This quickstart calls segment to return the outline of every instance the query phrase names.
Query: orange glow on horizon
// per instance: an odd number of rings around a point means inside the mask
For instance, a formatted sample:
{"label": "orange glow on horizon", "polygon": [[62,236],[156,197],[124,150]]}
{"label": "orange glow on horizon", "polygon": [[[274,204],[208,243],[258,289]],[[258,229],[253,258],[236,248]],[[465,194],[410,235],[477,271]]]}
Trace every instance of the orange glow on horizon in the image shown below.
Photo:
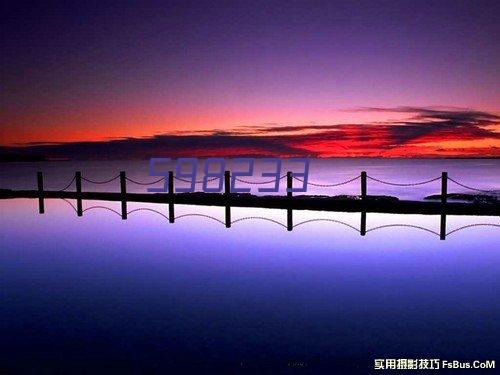
{"label": "orange glow on horizon", "polygon": [[[134,116],[129,112],[104,113],[97,109],[94,117],[88,114],[75,117],[71,111],[65,113],[51,126],[53,114],[27,115],[12,118],[17,131],[8,131],[4,126],[1,131],[1,146],[29,146],[29,142],[46,143],[101,142],[113,140],[142,139],[147,140],[158,135],[200,137],[223,136],[231,138],[218,148],[208,144],[169,151],[171,156],[179,155],[199,157],[244,155],[289,156],[312,155],[323,157],[443,157],[451,156],[500,157],[500,124],[495,121],[481,119],[466,123],[458,121],[456,126],[451,126],[439,117],[426,114],[424,107],[419,118],[415,109],[408,109],[409,113],[398,109],[394,113],[389,110],[377,110],[373,113],[347,112],[341,120],[358,118],[358,122],[345,123],[339,120],[326,119],[322,122],[302,121],[264,122],[262,117],[271,116],[265,111],[252,116],[246,111],[236,117],[233,109],[225,111],[210,111],[208,115],[199,113],[187,117],[178,113],[168,117],[163,113],[152,113],[142,116]],[[242,138],[254,140],[249,144],[240,144]],[[292,113],[282,118],[290,119],[298,114]],[[274,140],[279,147],[275,150],[271,148]],[[72,118],[79,126],[71,126]],[[337,111],[336,115],[343,116],[343,111]],[[489,114],[490,118],[497,119],[497,115]],[[24,122],[32,125],[21,126]],[[260,146],[259,139],[265,144]],[[457,113],[450,110],[451,115]]]}

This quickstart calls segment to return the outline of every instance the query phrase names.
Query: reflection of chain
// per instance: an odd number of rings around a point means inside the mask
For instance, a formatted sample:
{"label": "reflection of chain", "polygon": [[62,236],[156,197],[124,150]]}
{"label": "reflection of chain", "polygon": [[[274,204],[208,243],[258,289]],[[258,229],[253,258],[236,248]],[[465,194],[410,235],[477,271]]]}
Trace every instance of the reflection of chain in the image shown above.
{"label": "reflection of chain", "polygon": [[496,227],[500,228],[500,225],[496,224],[488,223],[478,223],[476,224],[472,224],[463,226],[449,232],[445,235],[447,236],[454,233],[467,228],[474,227],[485,226]]}
{"label": "reflection of chain", "polygon": [[74,176],[67,186],[65,188],[58,190],[62,192],[63,191],[64,191],[70,187],[75,180],[76,176]]}
{"label": "reflection of chain", "polygon": [[91,180],[84,177],[82,177],[82,180],[86,181],[90,183],[97,184],[105,184],[113,181],[119,178],[121,176],[119,175],[116,176],[108,180],[100,181]]}
{"label": "reflection of chain", "polygon": [[[383,225],[366,230],[367,233],[381,229],[399,227],[412,228],[421,230],[440,236],[440,234],[427,228],[415,225],[397,223],[399,224],[393,224]],[[359,229],[347,223],[333,219],[323,218],[317,218],[304,221],[293,225],[294,228],[310,223],[317,222],[331,222],[343,225],[350,228],[359,233]],[[462,226],[445,234],[447,236],[467,228],[478,227],[493,227],[500,228],[500,224],[488,223],[476,223]],[[248,216],[232,221],[231,224],[233,224],[248,220],[262,220],[274,223],[288,229],[287,226],[275,220],[261,216]],[[202,214],[186,214],[180,215],[174,218],[175,220],[187,217],[201,217],[213,220],[221,224],[226,225],[226,223],[213,216]],[[127,212],[128,215],[141,211],[149,211],[157,214],[168,220],[170,218],[158,211],[153,209],[142,207]],[[91,206],[82,211],[84,212],[96,209],[103,209],[114,213],[121,217],[121,214],[115,210],[105,206]],[[75,206],[69,201],[67,199],[61,198],[63,200],[76,212],[78,212]]]}
{"label": "reflection of chain", "polygon": [[107,210],[116,214],[121,217],[122,215],[118,212],[117,211],[105,206],[92,206],[83,210],[82,213],[95,209],[102,209]]}
{"label": "reflection of chain", "polygon": [[434,234],[439,236],[440,234],[436,232],[426,228],[419,226],[407,224],[391,224],[387,225],[384,225],[376,227],[366,230],[366,233],[377,230],[385,228],[398,227],[406,227],[411,228],[418,229]]}
{"label": "reflection of chain", "polygon": [[347,223],[340,221],[332,219],[323,219],[319,218],[317,219],[312,219],[301,222],[297,224],[293,225],[294,228],[308,223],[317,222],[332,222],[336,223],[341,224],[354,230],[357,232],[360,232],[357,228]]}
{"label": "reflection of chain", "polygon": [[136,181],[128,177],[126,177],[126,181],[127,180],[135,184],[142,185],[152,185],[157,183],[163,180],[165,179],[163,177],[157,180],[150,182],[142,182]]}
{"label": "reflection of chain", "polygon": [[235,220],[230,223],[233,224],[243,221],[248,220],[262,220],[274,223],[279,225],[285,228],[287,228],[287,226],[275,220],[260,216],[253,216],[249,217],[246,217]]}

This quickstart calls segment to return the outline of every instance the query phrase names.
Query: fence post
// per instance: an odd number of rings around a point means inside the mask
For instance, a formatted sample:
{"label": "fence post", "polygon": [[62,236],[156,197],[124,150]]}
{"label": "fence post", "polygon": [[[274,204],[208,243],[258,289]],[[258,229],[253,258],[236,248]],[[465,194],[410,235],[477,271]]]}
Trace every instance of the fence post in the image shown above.
{"label": "fence post", "polygon": [[175,219],[174,210],[174,204],[173,200],[174,196],[174,180],[173,171],[169,171],[168,174],[168,185],[169,205],[169,221],[170,223],[174,223]]}
{"label": "fence post", "polygon": [[231,211],[228,199],[229,199],[230,195],[230,171],[225,171],[224,174],[224,195],[226,196],[225,217],[225,222],[226,228],[230,228],[231,226]]}
{"label": "fence post", "polygon": [[82,191],[82,179],[81,172],[76,170],[75,175],[75,180],[77,199],[77,213],[78,217],[83,215],[82,203],[82,199],[81,195]]}
{"label": "fence post", "polygon": [[292,172],[288,171],[287,174],[287,196],[288,198],[292,198],[292,192],[290,191],[288,191],[288,189],[292,189],[293,187]]}
{"label": "fence post", "polygon": [[291,208],[287,208],[287,231],[292,231],[293,229],[293,210]]}
{"label": "fence post", "polygon": [[448,177],[447,172],[442,172],[441,183],[442,181],[441,190],[441,203],[446,204],[447,202],[447,185]]}
{"label": "fence post", "polygon": [[367,175],[366,171],[362,171],[361,174],[361,198],[362,200],[366,200],[367,196]]}
{"label": "fence post", "polygon": [[40,170],[38,173],[37,171],[37,184],[38,188],[39,206],[39,213],[42,214],[45,212],[44,207],[44,198],[43,179],[43,174]]}
{"label": "fence post", "polygon": [[225,171],[224,174],[224,193],[225,195],[229,195],[230,193],[230,171]]}
{"label": "fence post", "polygon": [[127,211],[126,190],[126,176],[125,171],[120,171],[119,175],[120,177],[120,182],[121,202],[121,207],[122,219],[125,220],[127,219]]}

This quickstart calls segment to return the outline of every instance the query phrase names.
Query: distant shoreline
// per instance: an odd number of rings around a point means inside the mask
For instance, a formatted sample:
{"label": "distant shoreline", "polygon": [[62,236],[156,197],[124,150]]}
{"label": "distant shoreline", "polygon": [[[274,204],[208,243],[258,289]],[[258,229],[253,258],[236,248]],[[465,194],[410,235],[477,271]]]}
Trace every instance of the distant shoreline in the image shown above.
{"label": "distant shoreline", "polygon": [[[28,163],[37,162],[55,162],[78,161],[108,161],[131,160],[149,160],[151,157],[137,157],[125,158],[121,157],[111,158],[75,158],[51,157],[40,155],[17,155],[9,154],[1,155],[0,153],[0,163],[11,163],[24,162]],[[359,157],[310,157],[310,159],[325,160],[343,159],[344,160],[360,160],[364,159],[381,160],[500,160],[500,156],[491,156],[463,157],[457,156],[453,157],[438,157],[434,156],[424,157],[373,157],[369,156]],[[250,155],[246,156],[238,155],[232,156],[224,156],[223,158],[228,159],[240,157],[267,158],[272,156],[260,156]],[[203,160],[210,157],[198,157],[198,159]]]}

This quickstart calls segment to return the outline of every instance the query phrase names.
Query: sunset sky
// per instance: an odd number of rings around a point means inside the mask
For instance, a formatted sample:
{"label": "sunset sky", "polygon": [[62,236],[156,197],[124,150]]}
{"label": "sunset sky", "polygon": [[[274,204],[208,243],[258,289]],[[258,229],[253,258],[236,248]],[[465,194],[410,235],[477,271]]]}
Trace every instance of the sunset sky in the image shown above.
{"label": "sunset sky", "polygon": [[[138,156],[180,156],[256,155],[367,156],[397,157],[404,156],[500,156],[500,22],[500,3],[495,1],[256,1],[209,2],[197,1],[146,1],[109,5],[102,1],[36,3],[7,0],[1,7],[0,151],[24,151],[64,156],[73,151],[125,149]],[[107,151],[105,157],[118,156]]]}

